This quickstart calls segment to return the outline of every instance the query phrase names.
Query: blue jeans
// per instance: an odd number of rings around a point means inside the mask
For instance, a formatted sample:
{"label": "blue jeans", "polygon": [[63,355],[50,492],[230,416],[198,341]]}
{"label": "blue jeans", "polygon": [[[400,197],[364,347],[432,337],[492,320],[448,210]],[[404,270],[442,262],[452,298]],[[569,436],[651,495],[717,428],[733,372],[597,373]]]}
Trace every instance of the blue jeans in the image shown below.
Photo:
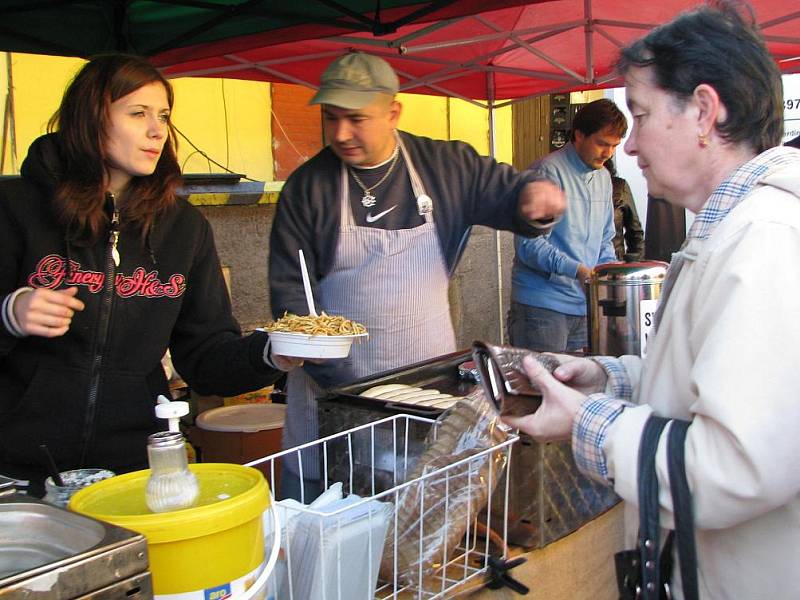
{"label": "blue jeans", "polygon": [[565,314],[512,301],[508,314],[508,326],[510,345],[539,351],[558,352],[579,352],[588,348],[588,330],[586,317]]}

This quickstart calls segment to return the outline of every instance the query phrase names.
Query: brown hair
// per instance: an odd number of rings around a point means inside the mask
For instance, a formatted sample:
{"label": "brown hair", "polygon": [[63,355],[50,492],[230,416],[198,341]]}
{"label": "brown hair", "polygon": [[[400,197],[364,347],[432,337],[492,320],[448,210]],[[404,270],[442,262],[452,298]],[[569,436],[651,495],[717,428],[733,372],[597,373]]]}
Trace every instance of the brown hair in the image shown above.
{"label": "brown hair", "polygon": [[575,131],[581,131],[584,136],[590,136],[608,126],[614,134],[621,138],[625,136],[628,125],[625,116],[613,101],[604,98],[589,103],[583,106],[575,115],[572,122],[571,141],[575,141]]}
{"label": "brown hair", "polygon": [[[159,82],[165,87],[170,110],[173,106],[174,95],[171,85],[154,67],[141,57],[121,54],[96,56],[83,66],[66,89],[60,107],[48,122],[48,131],[58,131],[59,148],[62,162],[62,171],[55,192],[55,204],[59,219],[69,227],[70,234],[83,241],[96,242],[107,226],[108,216],[105,210],[105,188],[107,161],[105,148],[107,131],[110,125],[109,106],[117,100],[150,83]],[[131,180],[124,205],[120,207],[123,227],[139,227],[143,240],[148,235],[156,215],[175,203],[175,190],[182,179],[175,152],[177,143],[173,127],[170,121],[163,151],[152,175],[135,177]]]}

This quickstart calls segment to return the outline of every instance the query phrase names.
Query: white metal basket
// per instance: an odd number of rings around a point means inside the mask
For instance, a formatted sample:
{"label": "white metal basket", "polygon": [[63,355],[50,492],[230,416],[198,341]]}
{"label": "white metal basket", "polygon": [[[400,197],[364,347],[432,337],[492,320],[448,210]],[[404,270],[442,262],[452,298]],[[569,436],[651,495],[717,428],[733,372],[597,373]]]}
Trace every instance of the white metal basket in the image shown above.
{"label": "white metal basket", "polygon": [[[490,557],[507,559],[508,465],[517,436],[510,434],[502,441],[407,480],[419,458],[419,449],[412,446],[418,432],[432,429],[436,436],[437,421],[401,413],[250,462],[247,466],[259,466],[267,475],[271,489],[277,489],[279,473],[288,466],[300,476],[318,472],[322,489],[336,500],[324,507],[299,503],[282,509],[281,557],[271,579],[265,598],[279,600],[363,600],[398,598],[428,599],[450,597],[483,585]],[[471,486],[487,486],[481,504],[470,501],[457,505],[457,497],[469,496]],[[407,511],[397,510],[411,498],[418,504],[410,533]],[[335,493],[341,483],[344,499]],[[507,468],[497,468],[498,456]],[[333,472],[340,481],[331,481],[329,474]]]}

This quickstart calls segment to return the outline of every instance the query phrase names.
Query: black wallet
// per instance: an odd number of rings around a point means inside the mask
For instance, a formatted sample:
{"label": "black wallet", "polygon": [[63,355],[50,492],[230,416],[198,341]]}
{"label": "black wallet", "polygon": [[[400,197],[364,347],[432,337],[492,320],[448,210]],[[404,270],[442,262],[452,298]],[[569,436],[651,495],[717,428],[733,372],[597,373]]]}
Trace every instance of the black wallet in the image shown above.
{"label": "black wallet", "polygon": [[532,356],[552,373],[560,364],[558,358],[553,354],[508,346],[498,346],[475,340],[472,347],[472,353],[484,394],[501,415],[522,416],[535,412],[541,404],[541,392],[530,381],[524,371],[522,361],[527,356]]}

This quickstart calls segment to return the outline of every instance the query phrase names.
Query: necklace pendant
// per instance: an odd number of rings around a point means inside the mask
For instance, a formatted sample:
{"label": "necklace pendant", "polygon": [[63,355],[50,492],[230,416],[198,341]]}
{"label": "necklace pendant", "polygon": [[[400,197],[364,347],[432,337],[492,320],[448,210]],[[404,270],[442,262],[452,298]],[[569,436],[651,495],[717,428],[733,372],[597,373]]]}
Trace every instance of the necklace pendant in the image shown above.
{"label": "necklace pendant", "polygon": [[365,191],[363,196],[361,200],[362,205],[366,208],[370,208],[376,205],[376,197],[369,192],[370,191]]}

